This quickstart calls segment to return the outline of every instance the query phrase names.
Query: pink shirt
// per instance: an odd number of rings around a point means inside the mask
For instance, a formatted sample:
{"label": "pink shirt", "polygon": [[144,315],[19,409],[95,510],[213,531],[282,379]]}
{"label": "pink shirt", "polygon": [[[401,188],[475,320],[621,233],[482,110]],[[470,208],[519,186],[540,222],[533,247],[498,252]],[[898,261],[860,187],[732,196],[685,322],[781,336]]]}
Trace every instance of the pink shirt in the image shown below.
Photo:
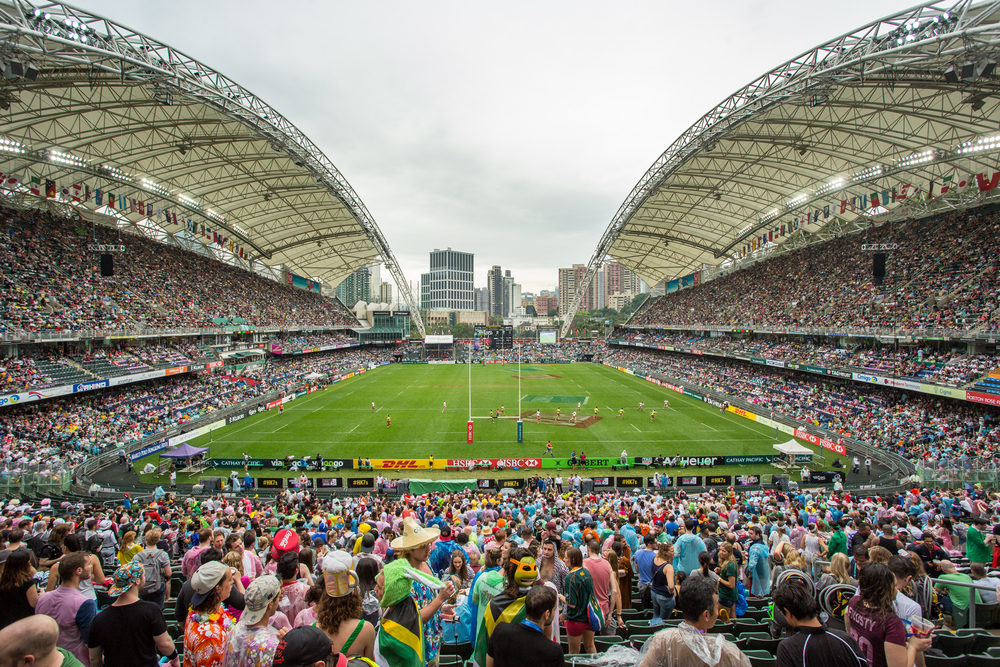
{"label": "pink shirt", "polygon": [[610,609],[609,591],[612,572],[610,564],[603,558],[601,556],[584,558],[583,564],[584,568],[588,570],[593,580],[593,585],[594,593],[605,616],[609,615]]}

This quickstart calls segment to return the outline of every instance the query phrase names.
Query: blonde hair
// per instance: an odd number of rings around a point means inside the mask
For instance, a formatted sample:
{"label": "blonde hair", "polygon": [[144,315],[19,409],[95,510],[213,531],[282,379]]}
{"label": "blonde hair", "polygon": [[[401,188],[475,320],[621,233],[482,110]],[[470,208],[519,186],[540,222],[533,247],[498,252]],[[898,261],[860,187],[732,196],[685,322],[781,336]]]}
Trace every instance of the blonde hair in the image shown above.
{"label": "blonde hair", "polygon": [[733,546],[727,542],[725,542],[720,545],[718,553],[718,561],[720,572],[725,569],[729,562],[733,562],[735,558],[733,551]]}
{"label": "blonde hair", "polygon": [[849,573],[849,560],[846,554],[842,553],[835,553],[831,559],[829,567],[829,571],[837,580],[841,584],[851,584],[852,579]]}
{"label": "blonde hair", "polygon": [[243,575],[243,567],[242,558],[240,554],[234,551],[229,551],[223,558],[223,564],[236,569],[240,575]]}
{"label": "blonde hair", "polygon": [[871,563],[882,564],[888,564],[890,557],[891,559],[892,553],[887,549],[880,546],[874,546],[869,549],[869,559]]}
{"label": "blonde hair", "polygon": [[148,531],[145,536],[145,541],[148,546],[155,546],[160,539],[162,534],[160,528],[153,528]]}
{"label": "blonde hair", "polygon": [[806,571],[807,564],[806,560],[802,554],[793,548],[786,554],[784,559],[786,565],[805,571]]}

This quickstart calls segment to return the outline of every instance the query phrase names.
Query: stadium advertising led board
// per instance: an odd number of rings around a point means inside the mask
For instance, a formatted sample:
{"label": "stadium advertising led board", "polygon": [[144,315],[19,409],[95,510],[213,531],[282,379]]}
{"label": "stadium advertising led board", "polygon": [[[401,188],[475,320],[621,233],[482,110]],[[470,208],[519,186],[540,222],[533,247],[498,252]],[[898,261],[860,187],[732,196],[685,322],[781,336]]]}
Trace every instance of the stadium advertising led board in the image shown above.
{"label": "stadium advertising led board", "polygon": [[554,330],[541,330],[539,333],[539,344],[556,344],[557,340],[556,333],[558,333]]}

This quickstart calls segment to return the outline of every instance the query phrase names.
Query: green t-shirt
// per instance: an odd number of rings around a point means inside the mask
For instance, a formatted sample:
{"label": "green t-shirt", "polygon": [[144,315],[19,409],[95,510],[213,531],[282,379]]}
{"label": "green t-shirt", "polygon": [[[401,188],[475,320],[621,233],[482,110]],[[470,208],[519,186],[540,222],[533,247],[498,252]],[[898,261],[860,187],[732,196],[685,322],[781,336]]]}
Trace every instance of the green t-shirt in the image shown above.
{"label": "green t-shirt", "polygon": [[68,651],[62,648],[57,648],[57,651],[63,655],[62,667],[85,667],[81,661]]}
{"label": "green t-shirt", "polygon": [[[962,573],[957,573],[953,574],[942,574],[937,579],[937,584],[941,587],[947,589],[949,595],[955,607],[962,609],[968,609],[970,602],[970,593],[973,589],[968,588],[964,586],[949,586],[943,582],[952,581],[966,583],[974,583],[971,577]],[[977,599],[977,602],[981,601]]]}
{"label": "green t-shirt", "polygon": [[[725,602],[730,603],[722,606],[730,606],[738,600],[738,593],[736,587],[730,588],[721,584],[718,585],[718,595],[720,602]],[[730,576],[738,579],[737,569],[735,561],[729,561],[721,571],[720,576],[720,580],[728,580]]]}
{"label": "green t-shirt", "polygon": [[992,555],[990,549],[985,543],[982,533],[978,529],[973,526],[968,528],[967,537],[967,557],[971,562],[988,563],[992,563]]}

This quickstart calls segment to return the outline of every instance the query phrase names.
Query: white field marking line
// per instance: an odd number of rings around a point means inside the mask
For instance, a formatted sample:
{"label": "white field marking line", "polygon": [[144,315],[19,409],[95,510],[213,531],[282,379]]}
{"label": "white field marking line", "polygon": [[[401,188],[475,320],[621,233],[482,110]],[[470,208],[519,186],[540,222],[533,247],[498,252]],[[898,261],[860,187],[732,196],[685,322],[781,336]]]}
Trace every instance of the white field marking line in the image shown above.
{"label": "white field marking line", "polygon": [[607,409],[613,411],[613,408],[609,407],[611,406],[606,406]]}
{"label": "white field marking line", "polygon": [[[280,414],[276,409],[272,414],[266,416],[258,422],[254,422],[227,433],[220,436],[220,439],[225,439],[232,435],[234,435],[248,428],[261,425],[260,424],[264,421]],[[320,396],[320,392],[315,392],[315,395],[302,399],[303,404],[306,400],[311,400]]]}
{"label": "white field marking line", "polygon": [[360,425],[361,424],[359,424],[349,431],[347,432],[350,433],[357,429]]}
{"label": "white field marking line", "polygon": [[275,433],[280,430],[288,426],[289,424],[287,423],[275,430],[270,432],[271,433]]}
{"label": "white field marking line", "polygon": [[718,432],[718,430],[704,423],[702,423],[703,426],[710,429],[710,430]]}
{"label": "white field marking line", "polygon": [[635,430],[641,432],[635,425],[631,424],[630,424]]}
{"label": "white field marking line", "polygon": [[381,408],[382,410],[384,406],[380,406],[380,408],[379,406],[375,412],[376,412],[376,413],[380,411],[381,411]]}
{"label": "white field marking line", "polygon": [[[445,444],[456,445],[456,440],[446,441],[393,441],[387,444],[411,444],[415,445],[430,444]],[[716,439],[700,439],[694,440],[673,441],[679,443],[716,443],[733,444],[733,439],[720,440]],[[560,439],[560,445],[575,445],[580,446],[595,445],[595,440],[578,441],[564,440]],[[509,439],[497,441],[483,440],[477,437],[476,444],[483,443],[508,445],[512,444]],[[319,441],[305,441],[297,440],[296,443],[306,444],[327,445],[336,444],[329,440]],[[633,439],[627,440],[602,440],[601,443],[631,443],[640,442]],[[543,442],[527,441],[524,444],[545,446]],[[655,441],[641,441],[644,445]],[[651,438],[657,435],[651,432]],[[539,458],[537,457],[524,457],[528,458]]]}
{"label": "white field marking line", "polygon": [[400,395],[405,392],[405,388],[404,390],[398,393],[397,396]]}

